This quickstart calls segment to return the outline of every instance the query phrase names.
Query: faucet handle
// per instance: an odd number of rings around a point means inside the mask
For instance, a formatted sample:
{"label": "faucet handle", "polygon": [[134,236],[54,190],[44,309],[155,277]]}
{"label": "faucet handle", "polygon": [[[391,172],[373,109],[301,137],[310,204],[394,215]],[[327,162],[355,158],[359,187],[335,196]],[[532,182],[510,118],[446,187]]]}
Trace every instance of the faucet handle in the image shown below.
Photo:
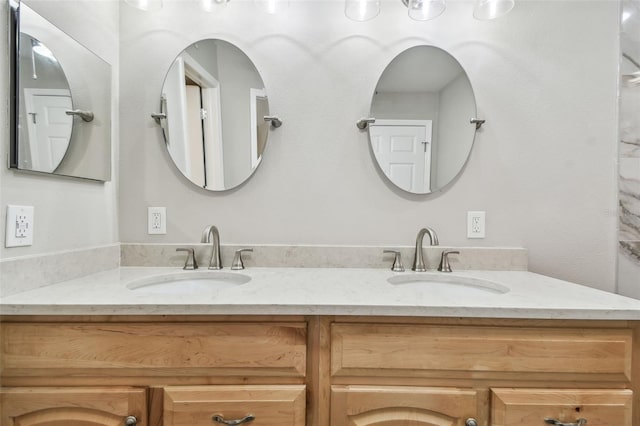
{"label": "faucet handle", "polygon": [[404,272],[405,270],[402,261],[402,259],[400,251],[392,250],[388,250],[384,249],[382,253],[391,253],[395,255],[393,264],[391,268],[392,271],[399,272]]}
{"label": "faucet handle", "polygon": [[460,254],[460,252],[456,250],[446,250],[442,252],[441,259],[440,263],[438,267],[438,271],[445,272],[452,272],[452,270],[450,266],[448,256],[451,254]]}
{"label": "faucet handle", "polygon": [[245,269],[243,262],[242,255],[243,252],[253,252],[253,248],[243,248],[235,251],[235,255],[232,264],[231,269],[234,270],[241,270]]}
{"label": "faucet handle", "polygon": [[177,248],[176,251],[183,251],[188,252],[187,258],[186,258],[184,267],[182,268],[185,270],[193,270],[198,269],[198,266],[197,261],[195,256],[195,252],[194,248]]}

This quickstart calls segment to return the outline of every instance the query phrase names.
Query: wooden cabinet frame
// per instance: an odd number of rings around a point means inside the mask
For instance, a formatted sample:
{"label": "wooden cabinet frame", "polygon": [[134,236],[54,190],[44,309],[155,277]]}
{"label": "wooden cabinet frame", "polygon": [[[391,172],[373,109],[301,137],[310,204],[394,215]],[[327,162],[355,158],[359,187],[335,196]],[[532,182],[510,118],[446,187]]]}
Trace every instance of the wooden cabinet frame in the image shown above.
{"label": "wooden cabinet frame", "polygon": [[[308,426],[329,426],[331,413],[331,387],[355,385],[374,386],[407,386],[470,389],[479,390],[483,403],[489,408],[491,388],[605,389],[629,389],[633,391],[632,424],[640,424],[640,325],[633,321],[482,319],[472,318],[370,317],[329,316],[8,316],[0,317],[2,331],[0,343],[1,384],[5,387],[54,386],[127,386],[148,388],[149,426],[160,426],[162,419],[162,388],[167,385],[177,386],[214,385],[305,385],[307,422]],[[180,368],[178,361],[169,367],[160,365],[119,368],[118,364],[105,369],[93,365],[88,374],[73,367],[57,371],[44,368],[35,373],[27,371],[30,365],[36,367],[45,361],[22,347],[23,355],[12,352],[12,328],[17,324],[36,325],[59,324],[66,334],[76,324],[84,326],[106,324],[112,337],[125,325],[133,325],[132,329],[177,324],[184,330],[210,325],[221,333],[227,324],[237,324],[236,330],[249,330],[256,324],[275,327],[269,333],[274,345],[282,343],[289,349],[282,351],[262,352],[268,368],[239,366],[233,367],[233,359],[228,359],[229,364],[214,368],[203,365],[192,364],[187,368]],[[337,361],[336,331],[382,329],[412,330],[419,336],[437,335],[454,329],[453,335],[463,336],[458,344],[464,340],[464,330],[495,331],[499,334],[518,336],[518,330],[562,340],[563,330],[585,338],[580,341],[589,349],[589,334],[612,342],[612,353],[602,352],[602,364],[611,356],[614,361],[607,366],[595,364],[593,371],[583,370],[594,361],[587,360],[578,370],[561,373],[552,368],[547,371],[530,371],[525,374],[514,371],[478,371],[463,364],[457,369],[424,368],[417,359],[410,374],[399,374],[395,371],[376,372],[375,364],[362,368],[345,367]],[[192,340],[187,346],[197,348],[198,342]],[[378,353],[379,360],[384,360],[388,354]]]}

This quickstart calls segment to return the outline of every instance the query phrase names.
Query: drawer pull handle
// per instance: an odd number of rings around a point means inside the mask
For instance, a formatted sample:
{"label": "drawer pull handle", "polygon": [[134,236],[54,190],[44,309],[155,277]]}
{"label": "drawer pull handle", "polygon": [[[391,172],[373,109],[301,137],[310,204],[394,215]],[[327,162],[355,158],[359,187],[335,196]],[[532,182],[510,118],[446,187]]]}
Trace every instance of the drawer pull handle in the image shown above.
{"label": "drawer pull handle", "polygon": [[548,424],[559,426],[582,426],[586,424],[587,420],[583,418],[577,419],[578,420],[574,423],[564,423],[554,419],[548,418],[544,418],[545,422]]}
{"label": "drawer pull handle", "polygon": [[476,419],[474,418],[468,418],[465,422],[465,426],[478,426],[478,423]]}
{"label": "drawer pull handle", "polygon": [[134,416],[127,416],[124,421],[125,426],[136,426],[137,422],[137,418]]}
{"label": "drawer pull handle", "polygon": [[238,425],[250,422],[256,419],[254,415],[248,415],[245,417],[241,419],[235,420],[225,420],[223,416],[218,414],[217,414],[213,416],[213,421],[219,423],[227,425]]}

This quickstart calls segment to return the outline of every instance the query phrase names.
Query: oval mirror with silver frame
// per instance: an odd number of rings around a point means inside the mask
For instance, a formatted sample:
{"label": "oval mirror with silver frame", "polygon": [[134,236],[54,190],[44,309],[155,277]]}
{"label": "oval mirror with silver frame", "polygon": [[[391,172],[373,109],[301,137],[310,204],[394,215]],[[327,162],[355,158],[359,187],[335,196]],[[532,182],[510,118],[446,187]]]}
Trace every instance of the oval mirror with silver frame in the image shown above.
{"label": "oval mirror with silver frame", "polygon": [[388,179],[402,190],[416,194],[427,194],[441,190],[460,174],[470,154],[476,131],[483,121],[475,119],[476,113],[475,97],[467,74],[457,60],[444,50],[431,46],[416,46],[400,52],[386,68],[379,79],[372,100],[370,116],[375,118],[364,119],[357,123],[360,129],[368,127],[372,152],[380,168]]}
{"label": "oval mirror with silver frame", "polygon": [[203,39],[192,44],[182,51],[174,61],[167,73],[162,87],[160,113],[151,114],[161,126],[167,150],[175,165],[187,179],[198,186],[211,191],[225,191],[239,186],[253,174],[261,162],[267,142],[270,127],[279,127],[281,121],[276,117],[269,115],[269,103],[263,81],[256,67],[244,52],[231,43],[217,39]]}

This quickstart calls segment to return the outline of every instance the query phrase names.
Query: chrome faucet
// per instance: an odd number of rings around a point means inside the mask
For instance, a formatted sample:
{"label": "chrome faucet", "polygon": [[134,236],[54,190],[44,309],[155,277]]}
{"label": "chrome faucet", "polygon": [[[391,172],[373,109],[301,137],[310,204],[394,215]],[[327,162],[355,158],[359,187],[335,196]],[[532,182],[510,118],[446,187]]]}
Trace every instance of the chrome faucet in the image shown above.
{"label": "chrome faucet", "polygon": [[423,247],[423,239],[425,234],[428,234],[430,241],[430,245],[435,246],[439,245],[438,239],[436,234],[434,230],[428,227],[420,230],[417,236],[416,243],[414,260],[412,270],[418,272],[426,272],[426,268],[424,262]]}
{"label": "chrome faucet", "polygon": [[208,270],[209,269],[217,270],[222,269],[222,264],[220,250],[220,241],[218,229],[213,225],[209,225],[204,229],[201,242],[204,243],[212,243],[212,250],[211,257]]}

